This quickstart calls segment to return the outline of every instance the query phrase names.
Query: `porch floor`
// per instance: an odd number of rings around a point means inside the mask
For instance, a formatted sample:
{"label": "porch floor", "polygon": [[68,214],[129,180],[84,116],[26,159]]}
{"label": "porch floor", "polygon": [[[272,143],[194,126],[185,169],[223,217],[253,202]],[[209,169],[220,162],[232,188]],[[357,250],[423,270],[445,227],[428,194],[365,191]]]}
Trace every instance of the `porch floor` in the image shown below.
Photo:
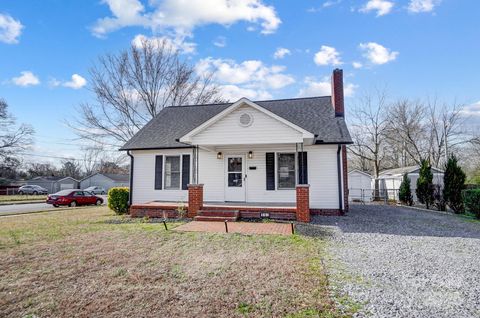
{"label": "porch floor", "polygon": [[[227,222],[228,229],[228,233],[235,233],[261,235],[267,234],[284,235],[291,235],[292,233],[291,224],[273,223],[262,223],[240,222]],[[221,222],[193,221],[179,226],[174,229],[176,231],[202,232],[221,233],[226,233],[225,223]]]}

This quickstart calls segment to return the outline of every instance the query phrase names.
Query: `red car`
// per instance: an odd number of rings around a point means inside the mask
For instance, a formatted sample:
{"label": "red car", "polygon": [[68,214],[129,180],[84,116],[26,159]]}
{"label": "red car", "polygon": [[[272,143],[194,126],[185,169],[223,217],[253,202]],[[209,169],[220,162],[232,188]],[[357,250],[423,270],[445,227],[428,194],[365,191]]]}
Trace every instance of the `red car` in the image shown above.
{"label": "red car", "polygon": [[73,207],[83,205],[99,205],[103,204],[103,198],[96,196],[91,193],[87,191],[79,190],[73,190],[63,190],[58,192],[54,194],[48,195],[46,202],[47,204],[51,204],[55,207],[62,205],[67,205]]}

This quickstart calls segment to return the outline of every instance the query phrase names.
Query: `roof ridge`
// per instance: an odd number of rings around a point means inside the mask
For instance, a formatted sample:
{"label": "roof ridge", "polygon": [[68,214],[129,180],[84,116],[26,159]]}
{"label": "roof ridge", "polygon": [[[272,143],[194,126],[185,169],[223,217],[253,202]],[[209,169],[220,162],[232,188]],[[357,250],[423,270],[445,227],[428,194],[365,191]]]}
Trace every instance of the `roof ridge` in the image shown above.
{"label": "roof ridge", "polygon": [[253,101],[254,103],[263,102],[271,102],[280,101],[295,100],[310,99],[327,98],[327,97],[331,98],[331,96],[329,95],[325,95],[323,96],[319,96],[303,97],[289,98],[279,99],[265,100],[261,100]]}
{"label": "roof ridge", "polygon": [[[298,100],[309,99],[328,98],[326,97],[331,98],[331,96],[329,95],[326,95],[322,96],[317,96],[305,97],[287,98],[279,99],[261,100],[257,100],[251,101],[255,103],[262,102],[275,102],[279,101]],[[236,102],[226,102],[224,103],[210,103],[204,104],[184,105],[180,105],[174,106],[172,105],[164,107],[165,108],[186,107],[195,107],[210,106],[227,105],[235,103]]]}

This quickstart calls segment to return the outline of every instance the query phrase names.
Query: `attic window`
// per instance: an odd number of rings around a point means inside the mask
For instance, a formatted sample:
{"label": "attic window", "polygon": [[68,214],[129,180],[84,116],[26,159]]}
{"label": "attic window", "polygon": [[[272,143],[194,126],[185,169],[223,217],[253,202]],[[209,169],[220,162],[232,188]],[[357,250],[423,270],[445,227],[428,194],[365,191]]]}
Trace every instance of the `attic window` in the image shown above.
{"label": "attic window", "polygon": [[239,118],[239,122],[240,126],[245,127],[246,127],[250,126],[253,122],[253,116],[248,113],[243,113]]}

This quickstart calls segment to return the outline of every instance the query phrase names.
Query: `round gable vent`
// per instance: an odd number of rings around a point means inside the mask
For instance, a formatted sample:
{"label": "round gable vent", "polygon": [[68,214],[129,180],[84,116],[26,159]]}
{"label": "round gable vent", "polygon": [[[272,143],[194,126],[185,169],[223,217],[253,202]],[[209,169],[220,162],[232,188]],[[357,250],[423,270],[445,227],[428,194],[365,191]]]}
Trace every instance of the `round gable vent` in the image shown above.
{"label": "round gable vent", "polygon": [[242,113],[239,118],[239,122],[242,127],[246,127],[250,126],[253,122],[253,116],[251,114],[247,113]]}

